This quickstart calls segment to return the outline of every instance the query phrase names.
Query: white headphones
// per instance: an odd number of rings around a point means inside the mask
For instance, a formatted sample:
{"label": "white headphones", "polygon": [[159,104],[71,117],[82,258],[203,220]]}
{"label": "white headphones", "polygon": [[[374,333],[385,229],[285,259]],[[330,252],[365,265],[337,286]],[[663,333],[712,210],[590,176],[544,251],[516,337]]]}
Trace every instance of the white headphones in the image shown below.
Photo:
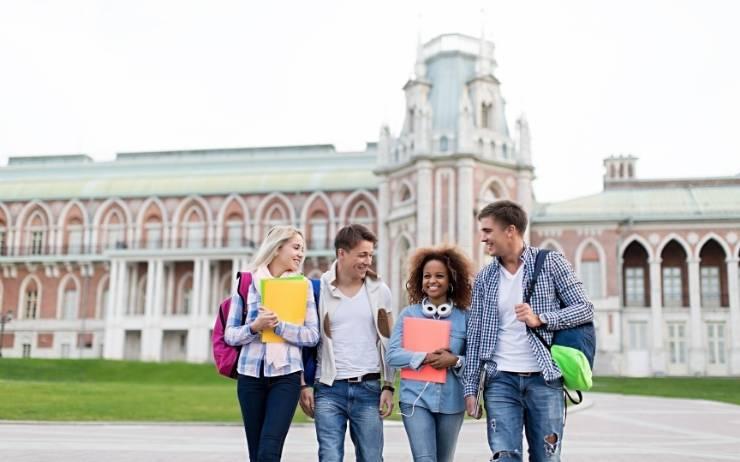
{"label": "white headphones", "polygon": [[453,305],[448,303],[443,303],[439,305],[435,305],[430,302],[426,297],[422,301],[422,312],[425,317],[436,319],[441,319],[446,318],[450,316],[453,310]]}

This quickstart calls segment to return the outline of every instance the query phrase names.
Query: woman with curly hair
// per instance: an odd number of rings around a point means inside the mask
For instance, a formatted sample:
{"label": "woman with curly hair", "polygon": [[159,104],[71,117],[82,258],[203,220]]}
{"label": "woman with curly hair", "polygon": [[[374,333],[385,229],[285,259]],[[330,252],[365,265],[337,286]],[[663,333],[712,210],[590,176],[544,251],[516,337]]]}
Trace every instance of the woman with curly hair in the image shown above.
{"label": "woman with curly hair", "polygon": [[[387,356],[388,364],[393,367],[417,370],[427,364],[437,370],[446,369],[445,383],[426,382],[401,378],[400,407],[414,461],[453,462],[457,438],[463,421],[465,408],[461,378],[465,363],[466,329],[472,290],[473,265],[460,249],[453,246],[439,247],[418,249],[410,258],[409,267],[410,274],[406,286],[411,304],[402,311],[393,331]],[[430,352],[414,352],[403,348],[403,327],[405,318],[442,319],[451,323],[449,349],[440,349]]]}

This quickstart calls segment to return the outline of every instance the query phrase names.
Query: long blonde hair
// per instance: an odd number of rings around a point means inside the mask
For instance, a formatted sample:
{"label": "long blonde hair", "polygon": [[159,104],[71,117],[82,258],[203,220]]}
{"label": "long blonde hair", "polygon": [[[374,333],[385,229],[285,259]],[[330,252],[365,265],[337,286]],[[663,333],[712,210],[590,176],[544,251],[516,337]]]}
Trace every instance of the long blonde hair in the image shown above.
{"label": "long blonde hair", "polygon": [[287,225],[275,225],[267,233],[250,265],[250,270],[255,270],[262,265],[268,264],[276,257],[278,252],[283,245],[297,234],[303,238],[303,234],[295,227]]}

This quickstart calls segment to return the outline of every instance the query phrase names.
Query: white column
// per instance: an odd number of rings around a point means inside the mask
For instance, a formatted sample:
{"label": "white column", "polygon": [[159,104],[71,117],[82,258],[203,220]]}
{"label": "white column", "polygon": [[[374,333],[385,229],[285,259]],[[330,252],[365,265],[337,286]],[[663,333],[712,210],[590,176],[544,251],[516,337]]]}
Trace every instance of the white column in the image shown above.
{"label": "white column", "polygon": [[727,259],[727,266],[728,286],[730,309],[730,327],[729,331],[730,341],[730,374],[735,375],[740,375],[740,290],[739,271],[738,264],[740,260],[736,257]]}
{"label": "white column", "polygon": [[201,298],[199,301],[199,307],[197,308],[198,318],[207,317],[209,312],[208,305],[210,303],[211,293],[211,261],[205,258],[202,263]]}
{"label": "white column", "polygon": [[121,290],[120,282],[121,284],[120,275],[122,262],[115,260],[111,260],[110,264],[109,285],[109,309],[106,318],[106,325],[109,320],[114,319],[118,317],[120,312],[119,299],[120,298],[119,294]]}
{"label": "white column", "polygon": [[202,299],[202,293],[203,289],[202,285],[203,277],[203,269],[204,259],[198,258],[193,261],[193,285],[191,309],[189,316],[192,319],[197,318],[199,312]]}
{"label": "white column", "polygon": [[416,218],[417,238],[417,247],[423,247],[432,245],[432,223],[433,219],[432,210],[433,195],[432,188],[432,165],[430,161],[425,160],[417,162],[417,194],[416,198],[417,210]]}
{"label": "white column", "polygon": [[157,260],[150,259],[147,263],[146,293],[145,296],[145,318],[148,319],[152,316],[154,309],[154,305],[155,299],[154,295],[156,290],[155,284],[156,270],[155,268]]}
{"label": "white column", "polygon": [[132,270],[129,264],[125,261],[121,261],[119,275],[120,280],[119,293],[119,297],[117,305],[118,315],[119,317],[123,317],[128,310],[128,306],[130,297]]}
{"label": "white column", "polygon": [[123,339],[122,330],[118,327],[120,310],[119,299],[119,294],[121,291],[120,282],[120,274],[122,262],[115,260],[111,260],[110,266],[109,287],[109,310],[106,314],[104,336],[103,357],[106,359],[122,359],[123,355]]}
{"label": "white column", "polygon": [[174,301],[176,300],[175,287],[175,263],[173,262],[168,265],[168,269],[166,277],[166,293],[164,299],[164,315],[171,315],[174,310]]}
{"label": "white column", "polygon": [[209,297],[208,285],[210,278],[210,261],[206,259],[196,259],[194,265],[194,270],[193,279],[194,285],[193,294],[194,306],[189,319],[189,328],[187,338],[187,351],[186,356],[188,362],[204,362],[207,358],[208,338],[208,334],[210,326],[206,327],[204,318],[207,311],[205,305]]}
{"label": "white column", "polygon": [[161,361],[162,341],[163,334],[160,321],[161,305],[159,304],[163,290],[163,261],[160,259],[153,259],[148,261],[147,268],[147,284],[144,325],[142,331],[142,359],[145,361]]}
{"label": "white column", "polygon": [[163,260],[156,260],[156,267],[157,271],[155,277],[155,284],[157,289],[154,295],[154,308],[152,315],[158,326],[161,321],[165,299],[165,264]]}
{"label": "white column", "polygon": [[138,287],[139,274],[138,273],[138,265],[135,261],[131,266],[127,265],[129,277],[129,282],[127,286],[127,298],[128,302],[126,306],[127,312],[133,315],[137,307],[135,306],[136,302],[136,298]]}
{"label": "white column", "polygon": [[209,318],[216,313],[222,295],[220,292],[219,281],[220,277],[219,268],[219,262],[217,261],[211,263],[212,267],[208,293],[209,293],[208,300],[205,306],[204,314],[206,318]]}
{"label": "white column", "polygon": [[457,220],[458,225],[457,236],[457,244],[472,258],[474,258],[473,251],[474,222],[473,211],[474,206],[473,183],[473,161],[470,159],[461,159],[457,164],[458,179],[457,183],[458,189]]}
{"label": "white column", "polygon": [[379,212],[377,217],[378,221],[378,237],[377,260],[377,270],[381,277],[387,280],[390,274],[389,256],[390,250],[390,238],[386,222],[386,218],[390,213],[390,189],[387,177],[381,177],[379,185]]}
{"label": "white column", "polygon": [[219,222],[215,224],[215,232],[214,243],[215,243],[214,247],[219,248],[223,247],[224,243],[224,225],[223,221],[219,221]]}
{"label": "white column", "polygon": [[665,352],[663,342],[663,318],[662,295],[661,258],[657,258],[649,262],[650,266],[651,302],[651,316],[652,334],[651,357],[651,368],[654,375],[665,375]]}
{"label": "white column", "polygon": [[699,259],[690,258],[688,261],[689,279],[690,330],[689,357],[689,373],[692,375],[704,375],[705,369],[706,354],[703,345],[704,326],[702,321],[701,310],[700,275]]}

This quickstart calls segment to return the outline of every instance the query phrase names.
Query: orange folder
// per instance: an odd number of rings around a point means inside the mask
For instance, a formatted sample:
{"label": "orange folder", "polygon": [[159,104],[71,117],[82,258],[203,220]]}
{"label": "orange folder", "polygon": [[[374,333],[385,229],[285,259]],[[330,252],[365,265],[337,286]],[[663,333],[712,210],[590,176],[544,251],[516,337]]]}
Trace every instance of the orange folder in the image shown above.
{"label": "orange folder", "polygon": [[[451,321],[406,317],[403,324],[403,348],[408,351],[429,353],[441,348],[449,348],[451,327]],[[447,369],[438,370],[429,365],[424,365],[418,370],[407,368],[401,368],[401,378],[427,382],[446,383]]]}

